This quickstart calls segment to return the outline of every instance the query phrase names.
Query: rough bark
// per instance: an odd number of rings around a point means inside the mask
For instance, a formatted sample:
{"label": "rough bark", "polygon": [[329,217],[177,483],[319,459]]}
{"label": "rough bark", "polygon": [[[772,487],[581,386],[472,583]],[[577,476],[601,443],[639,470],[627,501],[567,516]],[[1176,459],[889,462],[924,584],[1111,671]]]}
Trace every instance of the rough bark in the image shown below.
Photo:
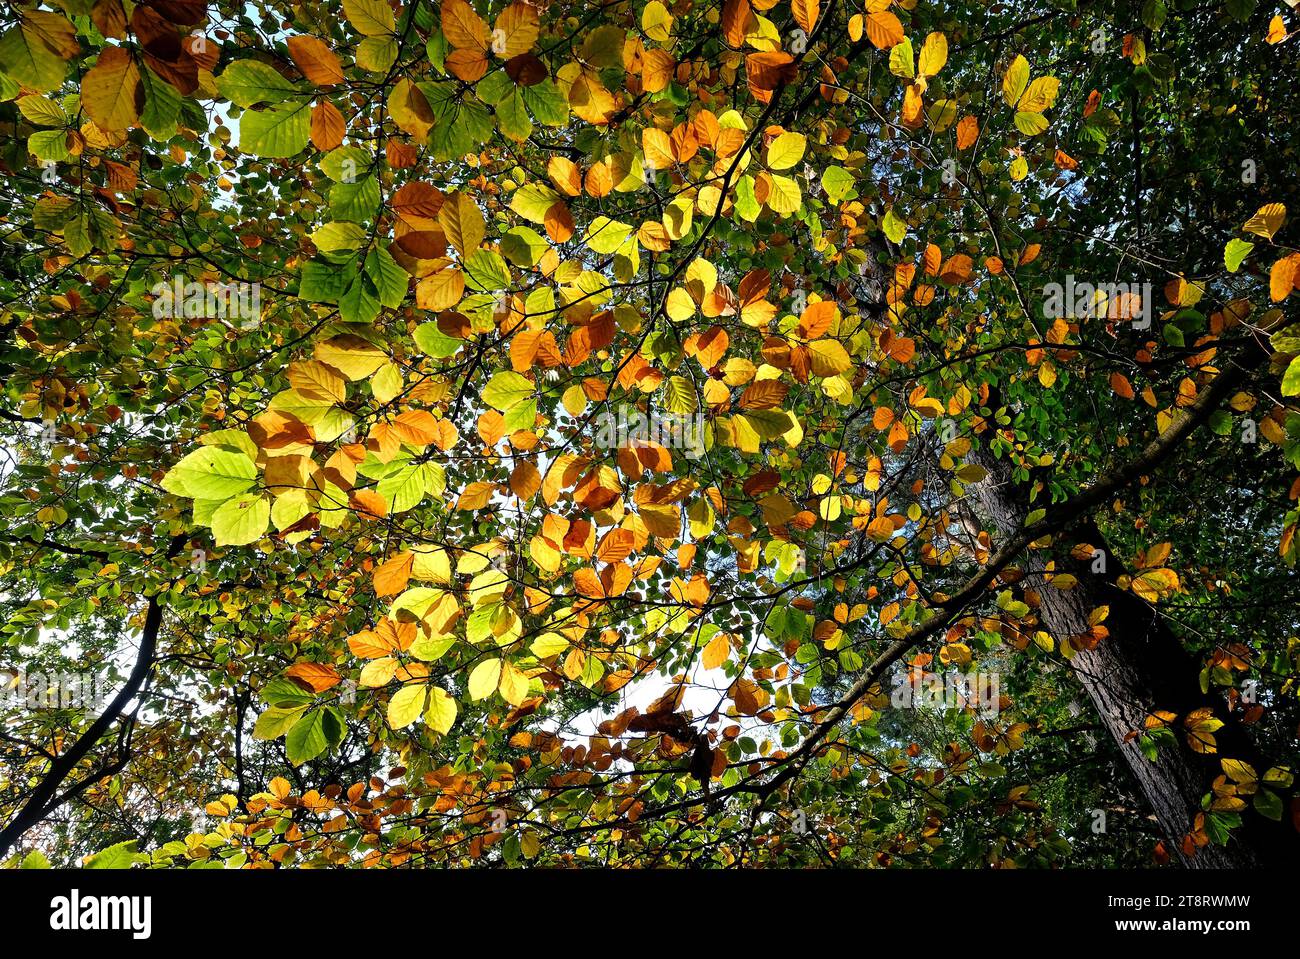
{"label": "rough bark", "polygon": [[[1024,560],[1025,586],[1039,592],[1041,618],[1054,637],[1065,638],[1089,632],[1089,613],[1098,606],[1110,607],[1105,624],[1111,634],[1092,649],[1080,651],[1069,661],[1073,672],[1117,746],[1136,784],[1163,829],[1171,853],[1190,868],[1254,867],[1274,862],[1296,862],[1297,833],[1247,810],[1243,814],[1245,822],[1225,847],[1211,844],[1187,856],[1181,844],[1214,778],[1222,773],[1220,759],[1225,756],[1247,760],[1261,773],[1265,767],[1251,739],[1220,695],[1200,691],[1199,666],[1154,607],[1115,584],[1125,570],[1091,517],[1083,517],[1070,533],[1068,543],[1088,543],[1105,553],[1104,572],[1093,573],[1094,561],[1076,561],[1069,556],[1065,538],[1052,554],[1056,571],[1075,574],[1079,584],[1068,592],[1046,584],[1041,575],[1048,558],[1041,550],[1029,550]],[[1024,528],[1028,497],[1011,481],[1009,464],[982,451],[977,459],[991,474],[973,489],[988,519],[1005,536]],[[1177,713],[1176,747],[1161,746],[1154,761],[1143,755],[1133,731],[1142,730],[1145,718],[1156,709]],[[1217,753],[1199,755],[1188,746],[1181,721],[1190,711],[1209,706],[1225,725],[1215,733]]]}

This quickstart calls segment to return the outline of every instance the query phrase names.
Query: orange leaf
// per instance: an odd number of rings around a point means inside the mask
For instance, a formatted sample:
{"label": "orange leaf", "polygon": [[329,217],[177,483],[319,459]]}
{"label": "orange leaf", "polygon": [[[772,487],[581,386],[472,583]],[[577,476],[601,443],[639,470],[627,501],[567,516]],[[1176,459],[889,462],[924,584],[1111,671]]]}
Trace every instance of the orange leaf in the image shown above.
{"label": "orange leaf", "polygon": [[310,116],[310,132],[311,140],[318,150],[325,152],[332,150],[340,145],[346,132],[346,125],[343,115],[333,104],[327,101],[320,101],[312,109]]}
{"label": "orange leaf", "polygon": [[314,693],[321,693],[336,685],[341,681],[341,677],[333,667],[323,664],[305,662],[295,664],[286,671],[286,675],[308,688]]}
{"label": "orange leaf", "polygon": [[635,545],[635,536],[627,529],[613,529],[602,538],[596,550],[596,558],[605,563],[614,563],[619,562],[631,554]]}
{"label": "orange leaf", "polygon": [[722,16],[722,27],[724,35],[729,45],[738,49],[743,47],[746,35],[754,30],[757,26],[757,21],[751,8],[749,0],[728,0],[724,5]]}
{"label": "orange leaf", "polygon": [[547,168],[548,175],[558,190],[570,196],[578,196],[582,190],[582,176],[579,167],[570,159],[564,157],[556,156],[550,159]]}
{"label": "orange leaf", "polygon": [[388,504],[383,496],[372,490],[358,490],[349,498],[349,506],[360,515],[375,518],[382,518],[386,516],[388,511]]}
{"label": "orange leaf", "polygon": [[415,555],[407,550],[394,556],[375,569],[373,577],[376,596],[389,596],[399,594],[405,589],[410,578]]}
{"label": "orange leaf", "polygon": [[882,11],[867,14],[866,29],[867,35],[872,44],[880,49],[889,49],[901,42],[904,37],[904,31],[901,22],[896,15],[888,11]]}
{"label": "orange leaf", "polygon": [[755,382],[745,389],[739,398],[738,405],[743,409],[769,409],[777,407],[783,402],[788,392],[788,386],[778,380],[770,379]]}
{"label": "orange leaf", "polygon": [[392,422],[392,429],[406,444],[417,447],[423,447],[433,442],[439,435],[439,422],[427,410],[409,410],[397,416]]}
{"label": "orange leaf", "polygon": [[791,7],[795,20],[806,33],[810,33],[819,17],[820,11],[820,5],[819,0],[791,0]]}
{"label": "orange leaf", "polygon": [[325,86],[343,82],[344,75],[337,55],[321,40],[313,36],[301,35],[289,36],[287,43],[291,58],[309,81],[318,86]]}
{"label": "orange leaf", "polygon": [[833,300],[824,300],[817,303],[811,304],[802,312],[799,323],[795,331],[797,335],[806,340],[815,340],[825,335],[840,315],[838,307]]}
{"label": "orange leaf", "polygon": [[522,461],[515,466],[509,481],[512,492],[521,500],[527,500],[532,498],[540,488],[541,484],[540,474],[536,466],[526,461]]}
{"label": "orange leaf", "polygon": [[723,664],[727,659],[730,652],[730,645],[727,638],[727,634],[718,632],[705,647],[702,657],[702,664],[705,669],[714,669]]}
{"label": "orange leaf", "polygon": [[444,0],[441,4],[441,25],[444,36],[453,47],[460,49],[466,48],[483,52],[488,49],[488,33],[486,24],[465,0]]}
{"label": "orange leaf", "polygon": [[964,116],[958,123],[956,130],[956,141],[958,150],[962,151],[973,145],[979,134],[979,124],[977,118],[972,115]]}
{"label": "orange leaf", "polygon": [[455,508],[459,510],[480,510],[487,506],[495,489],[495,484],[481,481],[468,484],[463,491]]}

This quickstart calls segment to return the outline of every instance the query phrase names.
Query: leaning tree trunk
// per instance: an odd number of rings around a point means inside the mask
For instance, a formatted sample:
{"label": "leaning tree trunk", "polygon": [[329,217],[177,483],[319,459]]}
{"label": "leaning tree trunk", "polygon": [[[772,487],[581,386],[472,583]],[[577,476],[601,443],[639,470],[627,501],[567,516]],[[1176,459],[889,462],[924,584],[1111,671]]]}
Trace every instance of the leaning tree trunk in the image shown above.
{"label": "leaning tree trunk", "polygon": [[[1084,518],[1054,552],[1055,571],[1073,573],[1079,584],[1068,591],[1050,587],[1041,576],[1048,558],[1043,550],[1030,550],[1024,566],[1026,586],[1039,592],[1041,618],[1053,635],[1061,639],[1088,633],[1090,612],[1098,606],[1109,606],[1108,636],[1093,648],[1079,652],[1068,662],[1117,746],[1138,786],[1165,833],[1172,854],[1190,868],[1254,867],[1272,862],[1297,862],[1297,833],[1247,810],[1227,846],[1206,845],[1190,856],[1183,852],[1183,841],[1215,776],[1222,774],[1220,759],[1226,757],[1244,759],[1262,774],[1263,768],[1253,743],[1220,695],[1202,693],[1199,681],[1200,668],[1155,609],[1115,583],[1124,570],[1091,518]],[[976,457],[990,475],[972,488],[989,521],[1005,536],[1023,528],[1028,510],[1026,492],[1011,481],[1009,464],[980,450]],[[1189,747],[1181,719],[1194,709],[1208,706],[1225,725],[1215,732],[1217,752],[1200,755]],[[1176,747],[1161,745],[1153,762],[1139,748],[1135,731],[1143,731],[1145,718],[1157,709],[1176,713]],[[1078,561],[1069,556],[1068,545],[1086,542],[1105,553],[1104,573],[1093,573],[1094,560]]]}

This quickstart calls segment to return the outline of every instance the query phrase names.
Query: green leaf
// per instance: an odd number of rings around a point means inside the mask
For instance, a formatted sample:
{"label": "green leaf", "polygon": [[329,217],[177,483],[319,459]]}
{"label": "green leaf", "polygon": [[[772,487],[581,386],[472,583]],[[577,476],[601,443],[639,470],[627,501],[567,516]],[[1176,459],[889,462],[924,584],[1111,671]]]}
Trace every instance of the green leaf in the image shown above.
{"label": "green leaf", "polygon": [[528,115],[522,95],[517,91],[513,91],[510,96],[496,107],[495,112],[500,129],[506,136],[520,143],[526,141],[533,131],[533,125]]}
{"label": "green leaf", "polygon": [[253,732],[253,738],[259,740],[274,740],[286,734],[294,725],[306,710],[306,704],[290,707],[272,706],[261,713],[256,720]]}
{"label": "green leaf", "polygon": [[1300,357],[1293,358],[1283,376],[1281,390],[1283,395],[1288,396],[1300,395]]}
{"label": "green leaf", "polygon": [[141,71],[141,83],[145,92],[145,104],[140,120],[141,125],[153,138],[165,141],[175,134],[177,122],[181,112],[182,98],[174,86],[159,79],[149,70]]}
{"label": "green leaf", "polygon": [[607,255],[614,253],[626,240],[633,230],[628,224],[612,220],[603,216],[596,216],[592,221],[583,240],[588,247],[598,254]]}
{"label": "green leaf", "polygon": [[137,848],[138,840],[129,840],[108,847],[92,855],[85,863],[85,869],[127,869],[140,858]]}
{"label": "green leaf", "polygon": [[294,156],[303,150],[307,143],[310,131],[309,119],[310,113],[306,103],[290,104],[270,108],[261,112],[247,111],[240,119],[240,147],[243,151],[270,158],[282,158]]}
{"label": "green leaf", "polygon": [[466,287],[478,291],[494,291],[507,289],[510,284],[510,271],[502,256],[493,250],[478,249],[463,264]]}
{"label": "green leaf", "polygon": [[395,474],[380,481],[375,489],[388,503],[390,512],[395,513],[407,511],[417,505],[431,487],[431,464],[407,465]]}
{"label": "green leaf", "polygon": [[31,134],[27,142],[28,149],[38,160],[60,162],[65,160],[70,156],[66,143],[67,133],[64,129],[39,130]]}
{"label": "green leaf", "polygon": [[381,247],[375,247],[367,256],[365,264],[365,274],[375,286],[382,305],[389,308],[398,308],[406,297],[409,284],[409,274],[398,264],[387,250]]}
{"label": "green leaf", "polygon": [[1231,272],[1237,272],[1241,264],[1254,248],[1254,243],[1235,238],[1225,244],[1224,255],[1224,262],[1227,269]]}
{"label": "green leaf", "polygon": [[686,377],[676,375],[669,378],[665,383],[663,397],[663,406],[668,412],[680,415],[693,413],[698,407],[698,398],[694,385]]}
{"label": "green leaf", "polygon": [[285,706],[308,705],[315,701],[315,695],[287,677],[277,677],[264,685],[260,691],[261,699],[274,706]]}
{"label": "green leaf", "polygon": [[373,219],[380,210],[382,202],[378,181],[372,176],[368,175],[355,182],[338,182],[330,189],[330,210],[336,219],[363,222]]}
{"label": "green leaf", "polygon": [[366,173],[373,161],[373,155],[366,150],[355,146],[342,146],[324,155],[319,161],[319,168],[336,183],[346,182],[350,179],[354,180]]}
{"label": "green leaf", "polygon": [[430,357],[441,358],[452,356],[463,347],[466,341],[447,336],[438,329],[436,322],[426,322],[418,326],[414,332],[413,337],[416,345]]}
{"label": "green leaf", "polygon": [[260,103],[279,104],[300,92],[297,84],[285,78],[270,66],[257,60],[246,59],[233,62],[216,80],[217,87],[222,96],[239,106],[247,108]]}
{"label": "green leaf", "polygon": [[502,254],[510,261],[523,268],[530,268],[539,260],[548,247],[547,241],[532,229],[524,226],[517,226],[512,229],[502,238],[500,246]]}
{"label": "green leaf", "polygon": [[512,371],[503,371],[495,374],[481,392],[481,399],[494,408],[503,412],[531,396],[535,388],[533,383],[521,375]]}
{"label": "green leaf", "polygon": [[541,223],[545,221],[546,213],[561,198],[553,190],[541,184],[535,183],[528,183],[516,190],[513,195],[510,204],[510,209],[531,222]]}
{"label": "green leaf", "polygon": [[821,177],[821,181],[823,188],[832,202],[840,202],[846,198],[854,188],[854,176],[841,166],[831,166],[824,170]]}
{"label": "green leaf", "polygon": [[285,743],[287,757],[292,764],[297,766],[318,756],[328,748],[329,740],[325,730],[326,714],[325,709],[314,709],[305,714],[287,733]]}
{"label": "green leaf", "polygon": [[331,221],[322,225],[311,234],[311,239],[318,249],[327,253],[359,248],[367,239],[367,234],[364,228],[355,223]]}
{"label": "green leaf", "polygon": [[881,226],[888,239],[895,244],[901,243],[907,234],[907,224],[894,211],[891,206],[882,219]]}
{"label": "green leaf", "polygon": [[303,265],[301,282],[299,286],[298,297],[311,302],[337,303],[347,290],[352,278],[349,271],[339,269],[337,266],[321,261],[309,261]]}
{"label": "green leaf", "polygon": [[521,91],[524,102],[538,122],[547,126],[562,126],[568,122],[569,105],[563,94],[553,80],[546,78],[539,83],[525,88]]}
{"label": "green leaf", "polygon": [[243,453],[215,447],[203,447],[186,456],[169,471],[161,482],[162,488],[174,494],[195,499],[226,500],[247,490],[254,484],[257,474],[256,465]]}
{"label": "green leaf", "polygon": [[43,42],[34,29],[16,24],[0,37],[0,70],[26,86],[41,92],[47,92],[61,85],[67,70],[67,64]]}
{"label": "green leaf", "polygon": [[380,310],[380,302],[363,276],[357,275],[339,301],[340,316],[345,322],[370,324],[375,320]]}
{"label": "green leaf", "polygon": [[1283,810],[1282,801],[1277,794],[1269,790],[1261,788],[1255,795],[1253,799],[1253,804],[1256,810],[1261,814],[1276,821],[1281,821]]}
{"label": "green leaf", "polygon": [[68,119],[63,109],[58,104],[46,97],[37,95],[29,95],[18,98],[17,106],[24,117],[30,121],[39,125],[50,127],[66,125]]}
{"label": "green leaf", "polygon": [[246,494],[231,499],[216,510],[212,517],[211,527],[217,546],[246,545],[259,539],[268,528],[270,517],[270,505],[266,497],[259,494]]}
{"label": "green leaf", "polygon": [[395,25],[395,19],[392,11],[384,0],[343,0],[344,14],[351,25],[364,36],[378,36],[393,33]]}

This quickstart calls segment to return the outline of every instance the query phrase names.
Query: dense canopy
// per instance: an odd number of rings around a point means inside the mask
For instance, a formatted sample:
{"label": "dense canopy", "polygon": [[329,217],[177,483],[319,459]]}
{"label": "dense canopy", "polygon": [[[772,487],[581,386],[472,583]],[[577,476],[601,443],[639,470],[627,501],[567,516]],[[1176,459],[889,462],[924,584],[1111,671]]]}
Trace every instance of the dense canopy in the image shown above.
{"label": "dense canopy", "polygon": [[207,2],[203,0],[22,0],[0,11],[0,439],[0,667],[11,678],[0,716],[0,852],[10,863],[187,866],[1017,866],[1250,865],[1295,857],[1300,607],[1296,575],[1300,440],[1295,77],[1300,13],[1266,0],[750,0]]}

